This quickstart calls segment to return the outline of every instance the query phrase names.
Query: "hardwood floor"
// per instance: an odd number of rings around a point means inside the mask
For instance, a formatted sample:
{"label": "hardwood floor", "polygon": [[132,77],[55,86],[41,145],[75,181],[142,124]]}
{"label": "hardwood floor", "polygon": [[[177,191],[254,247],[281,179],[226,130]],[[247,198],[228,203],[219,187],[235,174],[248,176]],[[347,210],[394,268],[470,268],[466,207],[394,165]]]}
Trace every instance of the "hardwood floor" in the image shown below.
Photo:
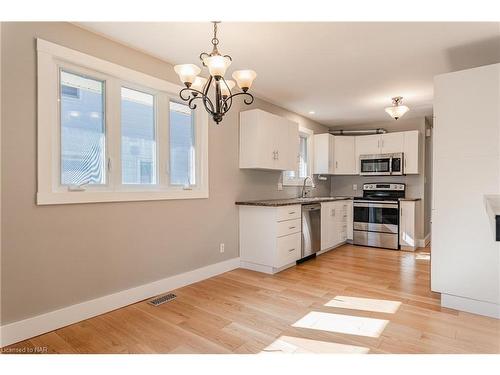
{"label": "hardwood floor", "polygon": [[40,336],[8,347],[11,352],[17,348],[32,347],[50,353],[252,353],[275,352],[360,353],[500,353],[500,321],[440,307],[440,295],[430,291],[430,265],[427,248],[415,253],[345,245],[318,257],[273,276],[240,269],[176,290],[177,300],[153,308],[144,301]]}

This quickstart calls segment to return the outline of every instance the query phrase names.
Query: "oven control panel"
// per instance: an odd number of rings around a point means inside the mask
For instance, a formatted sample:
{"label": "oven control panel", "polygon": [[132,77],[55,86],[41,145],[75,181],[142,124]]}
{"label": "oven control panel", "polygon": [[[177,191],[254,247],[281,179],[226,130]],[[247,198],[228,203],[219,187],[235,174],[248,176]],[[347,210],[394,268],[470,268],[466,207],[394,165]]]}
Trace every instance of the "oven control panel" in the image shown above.
{"label": "oven control panel", "polygon": [[365,183],[367,184],[363,184],[363,190],[374,191],[380,190],[389,191],[404,191],[405,189],[405,184],[403,183]]}

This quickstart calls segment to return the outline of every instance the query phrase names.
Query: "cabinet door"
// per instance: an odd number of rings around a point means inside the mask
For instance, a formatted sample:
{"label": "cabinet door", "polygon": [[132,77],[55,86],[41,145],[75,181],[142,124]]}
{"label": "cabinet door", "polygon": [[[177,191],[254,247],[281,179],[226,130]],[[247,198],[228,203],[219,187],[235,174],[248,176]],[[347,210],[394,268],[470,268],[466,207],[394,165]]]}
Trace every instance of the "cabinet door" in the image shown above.
{"label": "cabinet door", "polygon": [[334,144],[333,148],[334,154],[334,174],[347,175],[356,174],[356,168],[355,145],[355,137],[349,136],[334,136]]}
{"label": "cabinet door", "polygon": [[408,131],[403,133],[404,137],[404,145],[403,149],[404,155],[404,166],[403,166],[405,174],[419,174],[419,133],[418,129],[413,131]]}
{"label": "cabinet door", "polygon": [[320,134],[314,135],[314,174],[333,174],[333,136],[325,133],[326,134]]}
{"label": "cabinet door", "polygon": [[288,120],[288,132],[287,155],[287,161],[286,170],[294,171],[298,169],[299,155],[299,128],[297,123]]}
{"label": "cabinet door", "polygon": [[339,201],[335,203],[335,229],[336,227],[335,240],[333,246],[338,245],[346,241],[347,237],[347,201]]}
{"label": "cabinet door", "polygon": [[275,130],[273,118],[277,117],[261,110],[248,110],[240,113],[240,153],[239,164],[240,168],[267,169],[276,169],[276,164]]}
{"label": "cabinet door", "polygon": [[390,133],[382,134],[380,139],[380,143],[381,153],[398,153],[403,152],[403,148],[404,132],[396,132],[394,133]]}
{"label": "cabinet door", "polygon": [[275,168],[273,169],[282,170],[286,170],[289,165],[289,149],[288,145],[289,141],[289,124],[287,120],[278,116],[273,116],[273,133],[274,143],[276,151]]}
{"label": "cabinet door", "polygon": [[336,237],[336,224],[335,219],[336,215],[335,202],[325,202],[321,204],[321,250],[325,250],[330,248],[335,245]]}
{"label": "cabinet door", "polygon": [[367,135],[365,136],[359,136],[355,137],[355,152],[356,174],[360,174],[360,155],[375,154],[379,154],[380,152],[379,143],[380,145],[380,135]]}
{"label": "cabinet door", "polygon": [[406,246],[415,248],[417,244],[416,243],[415,217],[416,211],[416,202],[412,201],[400,201],[400,246]]}
{"label": "cabinet door", "polygon": [[347,202],[347,240],[353,240],[353,201],[351,200]]}

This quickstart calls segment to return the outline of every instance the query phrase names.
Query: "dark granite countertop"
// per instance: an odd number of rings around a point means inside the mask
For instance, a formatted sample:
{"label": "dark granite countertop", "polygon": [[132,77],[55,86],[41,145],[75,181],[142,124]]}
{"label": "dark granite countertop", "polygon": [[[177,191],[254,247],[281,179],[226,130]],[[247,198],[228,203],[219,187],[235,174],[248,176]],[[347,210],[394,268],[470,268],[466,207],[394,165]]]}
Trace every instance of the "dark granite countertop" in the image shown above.
{"label": "dark granite countertop", "polygon": [[237,205],[243,205],[258,206],[273,207],[293,205],[302,204],[307,204],[325,202],[343,200],[349,200],[353,197],[311,197],[309,198],[298,198],[282,199],[262,200],[242,201],[238,201],[234,203]]}

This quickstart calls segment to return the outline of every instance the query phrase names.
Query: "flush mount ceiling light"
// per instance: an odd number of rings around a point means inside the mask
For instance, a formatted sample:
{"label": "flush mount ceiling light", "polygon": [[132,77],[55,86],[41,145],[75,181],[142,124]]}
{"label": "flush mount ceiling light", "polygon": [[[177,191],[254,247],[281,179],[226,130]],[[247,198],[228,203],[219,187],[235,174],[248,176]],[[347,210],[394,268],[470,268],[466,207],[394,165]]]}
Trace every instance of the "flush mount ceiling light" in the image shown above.
{"label": "flush mount ceiling light", "polygon": [[399,96],[397,97],[393,97],[392,100],[392,106],[388,107],[385,108],[385,111],[392,117],[396,120],[403,116],[403,115],[410,110],[407,106],[402,105],[402,101],[403,97]]}
{"label": "flush mount ceiling light", "polygon": [[[181,90],[179,94],[182,100],[187,101],[190,108],[196,109],[195,99],[200,99],[206,110],[217,124],[221,122],[225,114],[230,110],[234,96],[243,95],[248,96],[243,102],[248,105],[252,104],[254,100],[253,96],[248,92],[257,74],[252,70],[241,70],[233,72],[232,76],[236,82],[224,79],[224,74],[232,62],[232,58],[228,55],[221,55],[218,50],[217,25],[219,21],[213,22],[213,37],[211,41],[213,48],[211,54],[203,53],[199,56],[203,66],[208,68],[210,78],[206,79],[198,76],[202,70],[194,64],[184,64],[174,66],[174,70],[178,74],[181,81],[186,87]],[[209,91],[212,86],[215,90],[213,100],[209,98]],[[234,93],[233,94],[232,90],[236,84],[243,91]]]}

